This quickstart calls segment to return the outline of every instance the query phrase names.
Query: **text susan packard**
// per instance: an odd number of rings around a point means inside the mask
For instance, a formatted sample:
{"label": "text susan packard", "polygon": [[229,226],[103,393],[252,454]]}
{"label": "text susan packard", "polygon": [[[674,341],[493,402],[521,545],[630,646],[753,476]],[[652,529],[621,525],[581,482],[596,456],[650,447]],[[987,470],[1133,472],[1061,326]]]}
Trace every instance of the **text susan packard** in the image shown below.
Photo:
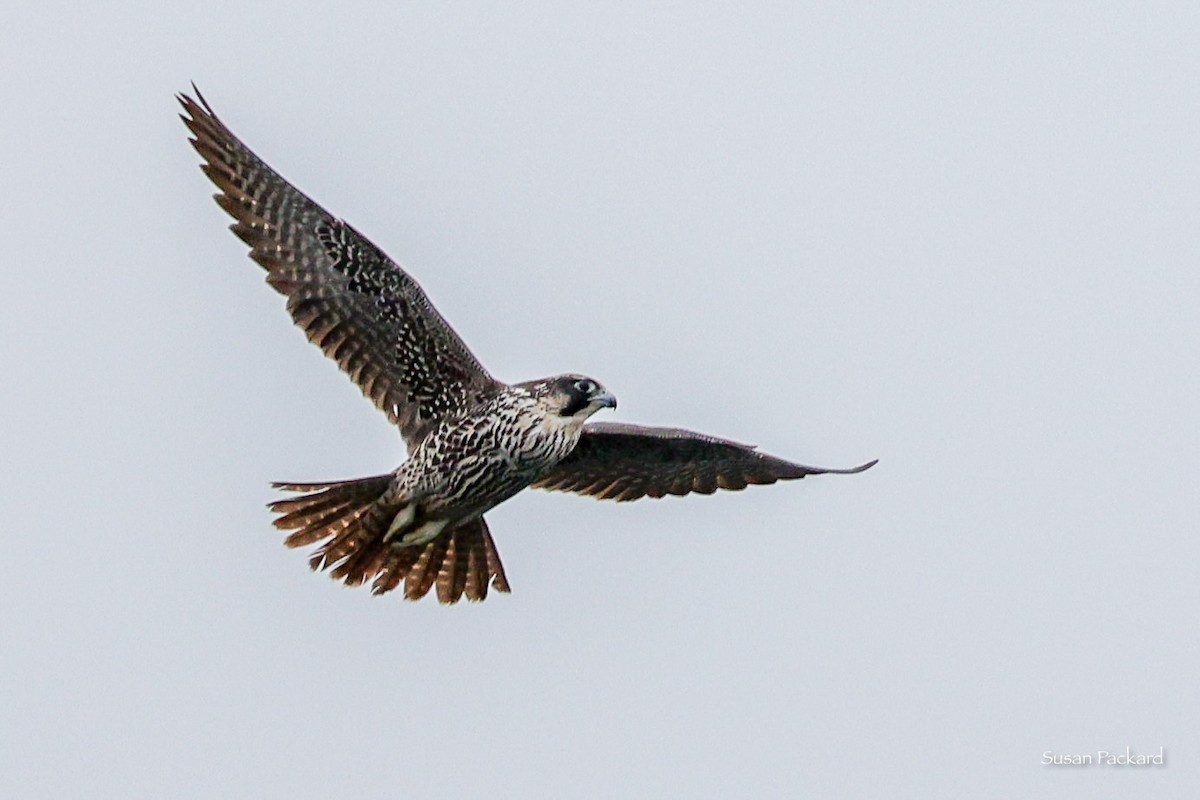
{"label": "text susan packard", "polygon": [[1123,752],[1113,752],[1105,750],[1100,750],[1095,753],[1073,754],[1054,753],[1048,750],[1043,752],[1041,763],[1045,765],[1087,765],[1098,764],[1116,766],[1136,766],[1165,765],[1164,748],[1160,747],[1156,753],[1143,754],[1131,753],[1130,748],[1126,747]]}

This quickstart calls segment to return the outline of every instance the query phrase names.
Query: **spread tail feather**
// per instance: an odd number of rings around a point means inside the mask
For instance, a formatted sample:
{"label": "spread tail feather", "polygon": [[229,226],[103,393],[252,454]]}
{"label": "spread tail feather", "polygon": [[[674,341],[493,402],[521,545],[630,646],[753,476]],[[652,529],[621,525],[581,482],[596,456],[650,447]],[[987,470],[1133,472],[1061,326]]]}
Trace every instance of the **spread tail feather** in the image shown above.
{"label": "spread tail feather", "polygon": [[333,578],[354,587],[373,579],[373,594],[385,594],[404,582],[404,596],[411,600],[422,599],[434,586],[440,603],[453,604],[464,595],[471,601],[485,600],[490,586],[501,593],[510,591],[500,558],[483,518],[467,521],[422,545],[407,545],[387,540],[387,532],[397,508],[382,501],[394,477],[390,474],[347,481],[323,483],[274,483],[273,487],[305,493],[268,504],[279,515],[274,524],[279,528],[293,531],[284,542],[290,547],[304,546],[325,540],[308,561],[313,570],[328,570]]}

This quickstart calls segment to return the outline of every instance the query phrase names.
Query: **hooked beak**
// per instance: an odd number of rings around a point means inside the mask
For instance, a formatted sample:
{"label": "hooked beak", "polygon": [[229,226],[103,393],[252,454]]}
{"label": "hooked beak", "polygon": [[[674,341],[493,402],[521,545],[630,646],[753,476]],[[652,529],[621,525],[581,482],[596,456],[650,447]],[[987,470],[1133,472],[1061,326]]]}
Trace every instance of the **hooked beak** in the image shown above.
{"label": "hooked beak", "polygon": [[614,395],[606,391],[593,397],[591,402],[597,405],[597,407],[615,409],[617,406],[617,401]]}

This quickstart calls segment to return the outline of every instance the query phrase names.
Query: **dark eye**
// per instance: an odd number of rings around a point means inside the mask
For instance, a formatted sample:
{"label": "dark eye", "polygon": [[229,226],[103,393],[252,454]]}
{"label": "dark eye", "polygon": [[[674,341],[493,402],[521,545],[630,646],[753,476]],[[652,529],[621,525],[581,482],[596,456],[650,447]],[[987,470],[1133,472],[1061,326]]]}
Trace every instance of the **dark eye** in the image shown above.
{"label": "dark eye", "polygon": [[575,381],[574,386],[575,389],[584,394],[591,394],[595,388],[595,384],[591,380],[585,379]]}

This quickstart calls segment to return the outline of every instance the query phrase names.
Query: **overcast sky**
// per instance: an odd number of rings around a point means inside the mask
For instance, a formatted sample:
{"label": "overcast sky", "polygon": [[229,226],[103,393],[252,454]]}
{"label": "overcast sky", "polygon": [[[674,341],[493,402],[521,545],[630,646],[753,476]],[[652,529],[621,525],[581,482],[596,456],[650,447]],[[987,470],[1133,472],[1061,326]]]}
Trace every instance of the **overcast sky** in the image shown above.
{"label": "overcast sky", "polygon": [[[355,4],[16,4],[0,32],[0,234],[3,569],[0,604],[0,795],[13,798],[336,797],[1192,797],[1200,796],[1199,524],[1200,7],[1193,3],[823,4]],[[795,461],[837,467],[880,458],[874,470],[713,496],[616,504],[530,491],[488,514],[514,593],[449,608],[349,590],[310,570],[271,525],[269,480],[330,480],[381,473],[404,457],[398,433],[295,328],[214,202],[171,97],[194,80],[231,128],[275,168],[406,265],[492,373],[511,381],[576,370],[598,377],[621,399],[610,419],[687,427],[748,442]],[[1163,767],[1044,767],[1042,754],[1124,753],[1166,753]]]}

